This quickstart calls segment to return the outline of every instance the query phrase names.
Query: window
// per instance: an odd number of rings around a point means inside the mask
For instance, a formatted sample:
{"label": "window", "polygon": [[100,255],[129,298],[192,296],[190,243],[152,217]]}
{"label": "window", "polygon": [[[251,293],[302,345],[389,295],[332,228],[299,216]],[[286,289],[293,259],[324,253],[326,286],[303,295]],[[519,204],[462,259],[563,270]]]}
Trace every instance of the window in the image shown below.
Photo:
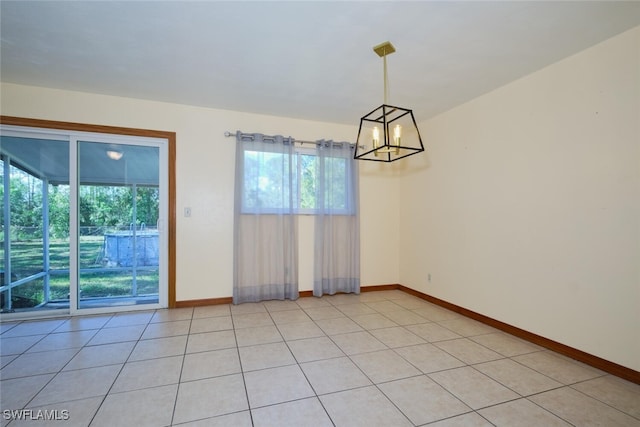
{"label": "window", "polygon": [[259,211],[265,213],[280,213],[288,206],[290,197],[296,214],[315,214],[317,210],[317,198],[321,196],[317,192],[317,181],[320,175],[325,176],[329,183],[323,195],[331,212],[339,214],[349,214],[353,212],[353,205],[350,188],[351,166],[350,158],[336,157],[328,157],[323,160],[317,156],[315,148],[296,148],[289,162],[289,154],[251,149],[243,150],[244,181],[242,200],[242,213],[255,213]]}

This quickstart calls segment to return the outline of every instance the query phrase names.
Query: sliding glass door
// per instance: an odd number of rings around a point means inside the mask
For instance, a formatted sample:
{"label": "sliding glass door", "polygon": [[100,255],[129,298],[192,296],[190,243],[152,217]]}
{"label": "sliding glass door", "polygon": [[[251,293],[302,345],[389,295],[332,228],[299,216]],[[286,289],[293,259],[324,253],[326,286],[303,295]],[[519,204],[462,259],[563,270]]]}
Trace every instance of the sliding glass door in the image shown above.
{"label": "sliding glass door", "polygon": [[150,304],[158,304],[160,300],[160,231],[158,227],[160,219],[160,147],[155,144],[149,144],[78,140],[78,249],[79,275],[77,295],[79,309]]}
{"label": "sliding glass door", "polygon": [[168,242],[166,222],[168,207],[167,139],[156,138],[25,129],[3,125],[0,145],[3,213],[1,226],[3,239],[0,269],[2,305],[2,318],[26,316],[53,311],[60,314],[61,310],[72,314],[167,307],[167,268]]}

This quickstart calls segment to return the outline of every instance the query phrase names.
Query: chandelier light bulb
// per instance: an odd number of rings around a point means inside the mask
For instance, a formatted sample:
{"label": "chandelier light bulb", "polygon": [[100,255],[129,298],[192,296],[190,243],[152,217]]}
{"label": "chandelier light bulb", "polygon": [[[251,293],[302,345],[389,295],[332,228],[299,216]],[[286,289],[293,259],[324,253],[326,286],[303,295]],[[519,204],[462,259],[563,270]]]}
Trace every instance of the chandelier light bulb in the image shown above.
{"label": "chandelier light bulb", "polygon": [[374,148],[378,148],[380,139],[379,129],[377,126],[373,128],[373,144]]}
{"label": "chandelier light bulb", "polygon": [[394,128],[394,141],[395,145],[400,145],[401,137],[401,127],[398,123]]}

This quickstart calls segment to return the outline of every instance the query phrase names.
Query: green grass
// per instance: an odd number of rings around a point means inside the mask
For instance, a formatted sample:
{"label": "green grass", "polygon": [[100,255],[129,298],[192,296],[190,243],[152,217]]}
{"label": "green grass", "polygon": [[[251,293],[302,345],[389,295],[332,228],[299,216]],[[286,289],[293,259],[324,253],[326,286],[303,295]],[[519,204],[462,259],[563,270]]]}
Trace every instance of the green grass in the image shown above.
{"label": "green grass", "polygon": [[[124,296],[132,295],[132,283],[131,270],[109,272],[81,273],[80,280],[81,298]],[[11,250],[12,276],[19,279],[42,271],[43,265],[41,240],[24,241],[12,242]],[[32,307],[44,302],[44,279],[40,278],[12,289],[12,300],[16,308]],[[101,268],[103,237],[99,236],[80,236],[80,269]],[[64,239],[51,239],[50,244],[50,266],[52,270],[59,269],[69,269],[69,241]],[[138,295],[157,294],[159,278],[157,270],[143,270],[136,272]],[[49,283],[50,300],[68,300],[70,279],[68,274],[51,274]]]}
{"label": "green grass", "polygon": [[[25,272],[37,272],[42,270],[43,260],[42,253],[43,241],[38,239],[34,240],[11,241],[11,255],[12,271],[23,276],[30,275]],[[102,253],[103,243],[104,241],[102,236],[80,236],[80,267],[84,268],[99,267]],[[69,269],[70,245],[68,239],[51,239],[49,245],[49,260],[51,269]]]}
{"label": "green grass", "polygon": [[[131,295],[132,287],[132,280],[131,273],[123,272],[115,272],[113,273],[82,273],[80,279],[80,288],[82,292],[82,298],[95,297],[124,296]],[[144,271],[136,273],[138,295],[158,294],[158,281],[159,277],[157,271]]]}

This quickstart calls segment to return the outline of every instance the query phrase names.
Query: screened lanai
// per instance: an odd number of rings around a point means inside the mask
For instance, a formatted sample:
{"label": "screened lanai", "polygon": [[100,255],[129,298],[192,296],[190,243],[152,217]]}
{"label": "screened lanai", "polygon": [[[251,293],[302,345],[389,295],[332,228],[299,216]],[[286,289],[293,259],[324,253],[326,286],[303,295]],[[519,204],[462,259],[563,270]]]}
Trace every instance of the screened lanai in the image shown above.
{"label": "screened lanai", "polygon": [[158,227],[160,216],[160,148],[155,144],[120,136],[98,136],[94,134],[45,133],[3,127],[0,142],[0,165],[3,214],[1,221],[2,239],[0,262],[0,302],[3,313],[68,309],[73,305],[78,309],[159,303],[160,250]]}

